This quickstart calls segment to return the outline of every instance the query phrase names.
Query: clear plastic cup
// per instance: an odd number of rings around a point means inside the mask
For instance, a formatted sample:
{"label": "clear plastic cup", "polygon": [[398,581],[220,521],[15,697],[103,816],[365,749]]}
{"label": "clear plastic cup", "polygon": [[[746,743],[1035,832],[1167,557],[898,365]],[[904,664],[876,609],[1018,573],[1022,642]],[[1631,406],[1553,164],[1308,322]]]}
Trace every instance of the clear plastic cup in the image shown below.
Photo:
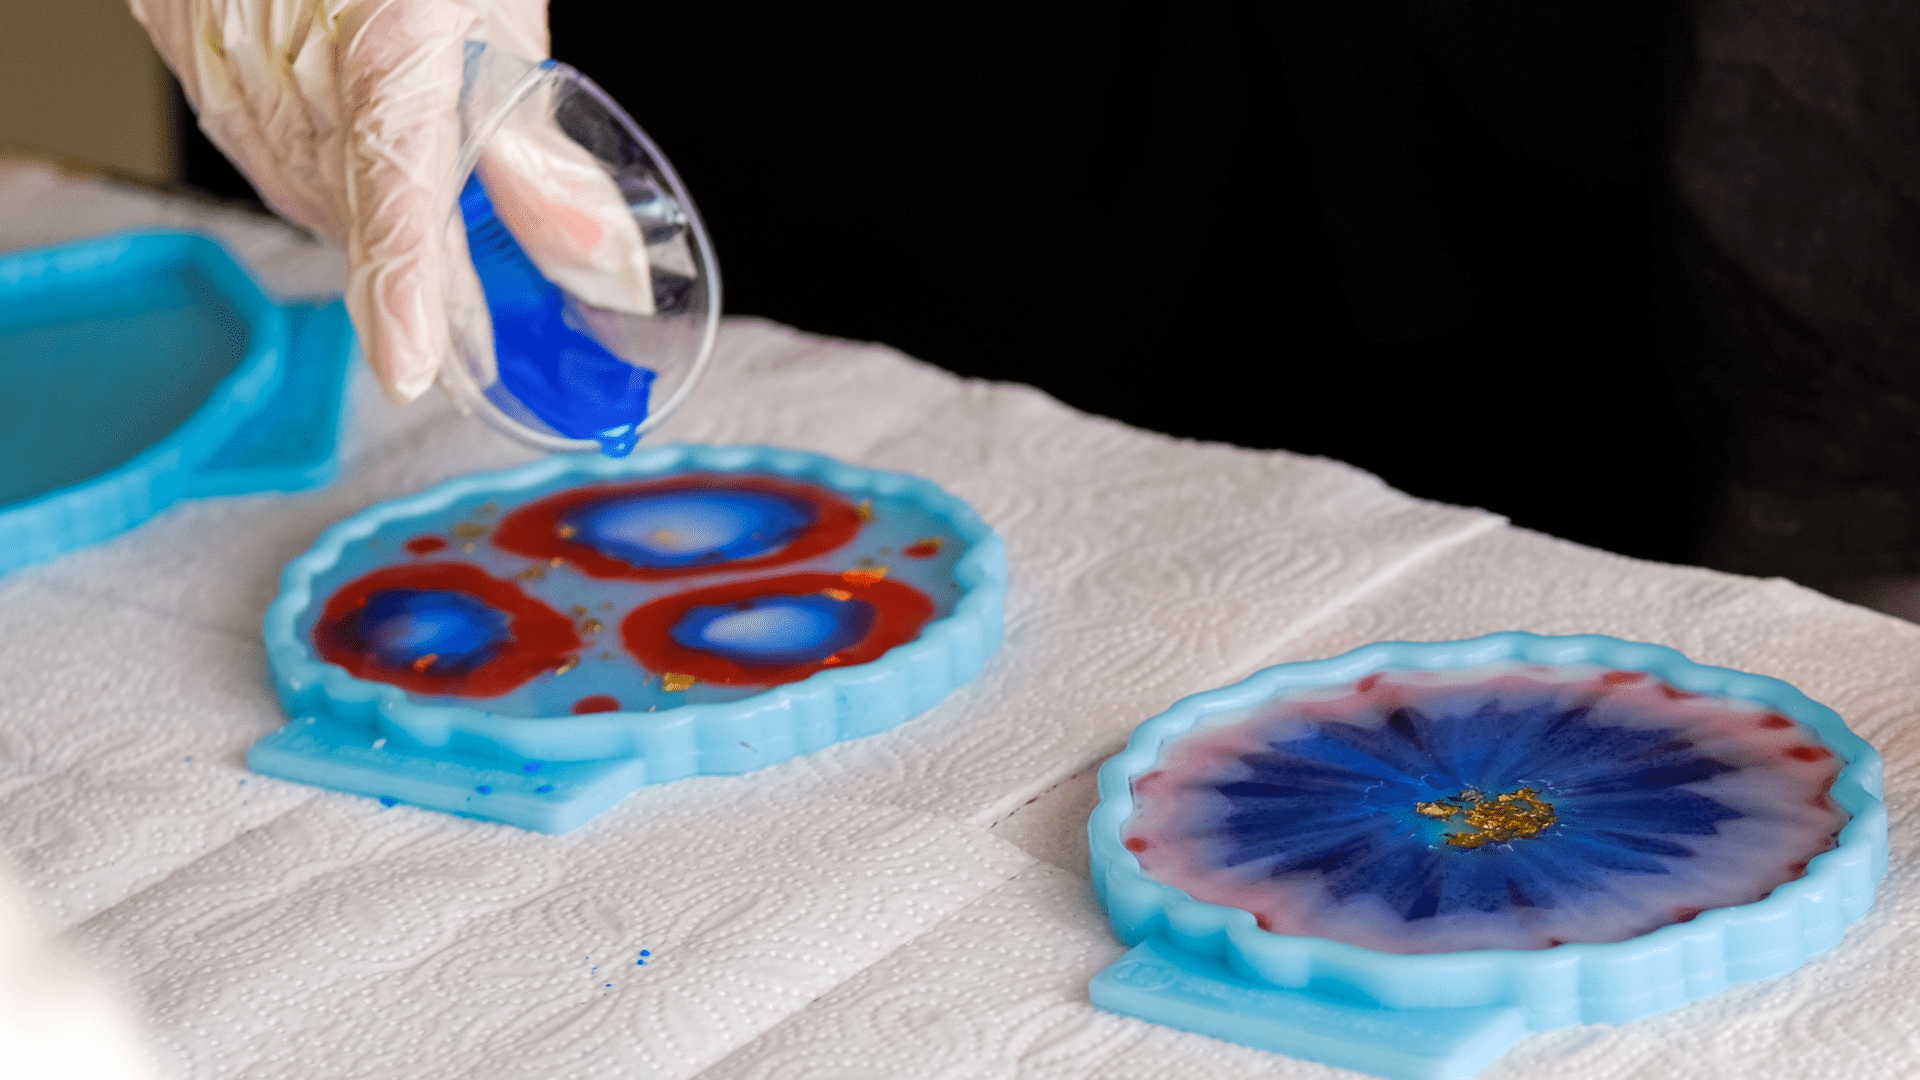
{"label": "clear plastic cup", "polygon": [[504,433],[540,449],[623,455],[686,399],[710,358],[720,315],[720,279],[709,239],[690,197],[665,157],[625,111],[587,78],[561,62],[531,63],[480,43],[468,43],[460,110],[463,144],[451,181],[450,250],[470,256],[449,260],[448,301],[451,352],[440,378],[458,405]]}

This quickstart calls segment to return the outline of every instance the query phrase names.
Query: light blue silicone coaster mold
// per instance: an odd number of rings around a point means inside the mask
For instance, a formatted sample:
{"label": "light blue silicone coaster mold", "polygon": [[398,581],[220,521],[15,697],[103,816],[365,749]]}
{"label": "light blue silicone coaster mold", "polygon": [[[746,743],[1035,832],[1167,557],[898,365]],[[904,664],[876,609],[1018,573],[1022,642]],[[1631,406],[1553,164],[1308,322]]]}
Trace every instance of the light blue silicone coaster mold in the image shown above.
{"label": "light blue silicone coaster mold", "polygon": [[52,557],[133,527],[182,497],[307,488],[327,483],[334,474],[344,378],[354,345],[343,304],[276,304],[216,242],[200,234],[133,232],[0,257],[0,572]]}
{"label": "light blue silicone coaster mold", "polygon": [[[848,739],[878,733],[928,709],[977,675],[1000,641],[1006,574],[1005,545],[967,505],[922,478],[849,466],[817,455],[766,447],[671,446],[638,452],[627,459],[556,457],[507,471],[458,478],[421,493],[372,507],[326,531],[309,552],[290,563],[263,626],[269,664],[290,724],[252,747],[248,763],[263,774],[551,833],[575,829],[640,786],[696,775],[744,773]],[[508,521],[531,505],[592,485],[674,479],[694,474],[814,484],[861,510],[856,539],[797,563],[762,569],[742,561],[650,583],[598,580],[562,560],[534,559],[504,548],[479,522]],[[870,661],[820,670],[798,681],[770,686],[699,684],[677,691],[622,652],[614,627],[649,602],[711,586],[798,573],[869,574],[946,595],[916,636]],[[567,611],[597,639],[577,666],[566,662],[497,697],[481,699],[420,692],[358,676],[321,658],[315,635],[328,602],[349,584],[396,567],[459,563],[516,583],[549,611]],[[899,558],[930,523],[953,538],[941,560]],[[618,710],[572,715],[562,703],[604,696],[621,702]],[[872,554],[885,551],[893,573],[879,575]],[[416,561],[402,547],[411,540],[429,545]]]}
{"label": "light blue silicone coaster mold", "polygon": [[[1525,1032],[1582,1023],[1622,1023],[1712,995],[1733,983],[1782,976],[1840,941],[1845,927],[1868,911],[1887,864],[1887,815],[1881,800],[1881,759],[1830,710],[1776,679],[1693,663],[1672,649],[1593,635],[1562,637],[1504,633],[1458,642],[1374,644],[1332,659],[1271,667],[1236,685],[1189,697],[1139,727],[1125,750],[1102,767],[1099,804],[1088,823],[1095,885],[1117,935],[1135,948],[1091,982],[1090,998],[1103,1008],[1252,1046],[1398,1080],[1450,1080],[1472,1076]],[[1802,874],[1754,902],[1719,908],[1613,943],[1412,954],[1379,951],[1325,938],[1269,933],[1248,910],[1204,902],[1146,875],[1126,839],[1137,812],[1136,785],[1164,766],[1166,748],[1190,736],[1212,736],[1277,701],[1358,682],[1377,672],[1439,672],[1512,663],[1583,666],[1654,676],[1682,696],[1711,695],[1775,711],[1825,747],[1804,749],[1802,761],[1830,753],[1842,763],[1829,798],[1850,816],[1833,848],[1811,858]]]}

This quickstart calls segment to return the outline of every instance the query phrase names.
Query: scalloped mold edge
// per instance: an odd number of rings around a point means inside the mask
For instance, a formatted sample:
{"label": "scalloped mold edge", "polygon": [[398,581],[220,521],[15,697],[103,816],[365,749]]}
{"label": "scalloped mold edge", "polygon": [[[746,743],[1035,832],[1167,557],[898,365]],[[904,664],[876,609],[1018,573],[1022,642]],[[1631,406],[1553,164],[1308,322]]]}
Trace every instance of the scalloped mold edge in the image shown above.
{"label": "scalloped mold edge", "polygon": [[[1508,631],[1460,641],[1375,643],[1329,659],[1277,665],[1230,686],[1187,697],[1143,724],[1099,773],[1100,801],[1088,823],[1094,886],[1118,937],[1136,948],[1093,981],[1095,1005],[1250,1045],[1400,1080],[1442,1080],[1473,1075],[1523,1032],[1576,1024],[1626,1022],[1713,995],[1733,984],[1784,975],[1840,941],[1846,927],[1867,912],[1888,863],[1886,810],[1881,800],[1881,757],[1834,712],[1779,679],[1694,663],[1672,648],[1593,635],[1554,637]],[[1847,763],[1831,788],[1834,799],[1852,815],[1835,848],[1812,859],[1805,874],[1755,903],[1707,911],[1695,919],[1611,944],[1575,944],[1539,951],[1487,950],[1421,955],[1388,954],[1322,938],[1280,936],[1258,928],[1250,912],[1202,902],[1145,876],[1120,835],[1133,810],[1132,779],[1151,769],[1164,745],[1219,714],[1252,706],[1289,687],[1347,682],[1386,668],[1443,669],[1501,662],[1590,663],[1653,674],[1678,688],[1763,703],[1804,724]],[[1301,1000],[1317,1002],[1314,1023],[1298,1022]]]}

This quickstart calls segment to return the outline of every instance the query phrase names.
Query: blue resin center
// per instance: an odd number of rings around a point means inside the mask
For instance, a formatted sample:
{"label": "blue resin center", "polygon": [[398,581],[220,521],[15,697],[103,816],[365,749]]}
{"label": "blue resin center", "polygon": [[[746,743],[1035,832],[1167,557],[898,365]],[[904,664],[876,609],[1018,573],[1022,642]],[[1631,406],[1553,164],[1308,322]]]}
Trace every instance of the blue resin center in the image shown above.
{"label": "blue resin center", "polygon": [[512,640],[509,615],[466,593],[449,590],[388,589],[372,593],[354,623],[353,632],[360,645],[383,663],[393,667],[410,667],[437,675],[461,675],[492,659],[502,645]]}
{"label": "blue resin center", "polygon": [[[1227,802],[1216,851],[1225,867],[1260,861],[1270,878],[1314,871],[1336,901],[1364,892],[1381,897],[1408,922],[1466,910],[1493,912],[1509,907],[1553,908],[1569,893],[1614,888],[1610,875],[1668,875],[1667,860],[1692,858],[1697,852],[1681,838],[1714,836],[1720,823],[1744,815],[1686,787],[1734,769],[1699,753],[1675,731],[1593,724],[1590,707],[1567,708],[1552,699],[1532,703],[1488,702],[1476,711],[1429,716],[1414,708],[1399,708],[1378,728],[1326,722],[1312,736],[1271,744],[1269,751],[1240,757],[1251,775],[1216,787]],[[1505,793],[1531,787],[1553,806],[1557,821],[1529,839],[1467,847],[1446,841],[1463,827],[1417,809],[1470,792]]]}
{"label": "blue resin center", "polygon": [[797,596],[783,595],[758,597],[742,603],[691,607],[669,633],[673,640],[684,647],[710,653],[743,665],[776,666],[818,662],[867,637],[876,615],[873,605],[862,599],[839,600],[822,594]]}
{"label": "blue resin center", "polygon": [[799,536],[815,519],[815,509],[804,501],[762,491],[710,489],[619,497],[585,504],[564,514],[563,523],[574,532],[571,538],[637,567],[665,569],[746,559],[777,551]]}

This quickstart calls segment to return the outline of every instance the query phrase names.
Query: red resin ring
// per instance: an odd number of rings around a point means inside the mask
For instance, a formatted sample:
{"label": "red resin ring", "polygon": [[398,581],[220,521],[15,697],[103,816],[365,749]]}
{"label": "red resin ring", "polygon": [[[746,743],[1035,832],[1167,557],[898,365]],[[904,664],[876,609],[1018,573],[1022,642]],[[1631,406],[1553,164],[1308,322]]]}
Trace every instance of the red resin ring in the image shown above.
{"label": "red resin ring", "polygon": [[[519,508],[503,518],[491,541],[507,551],[539,559],[563,558],[591,577],[661,580],[725,571],[762,569],[785,565],[836,549],[851,541],[863,524],[855,505],[825,487],[758,476],[703,473],[683,475],[666,480],[612,483],[567,489]],[[564,516],[573,509],[597,501],[626,496],[641,496],[700,491],[761,492],[806,503],[814,509],[814,518],[805,531],[777,551],[764,555],[724,562],[671,567],[641,567],[605,553],[590,544],[566,535]]]}
{"label": "red resin ring", "polygon": [[[583,645],[570,620],[509,582],[500,580],[469,564],[449,562],[382,567],[340,588],[328,599],[312,634],[319,656],[360,678],[391,684],[416,693],[481,698],[502,696],[542,673],[567,664]],[[385,664],[354,639],[355,621],[375,593],[395,589],[452,591],[466,594],[509,616],[511,637],[497,655],[460,675],[435,675],[429,671]]]}
{"label": "red resin ring", "polygon": [[[635,610],[622,622],[622,638],[627,649],[646,667],[659,673],[679,673],[720,685],[778,685],[802,680],[827,667],[858,665],[874,660],[890,649],[915,639],[935,611],[932,600],[915,587],[888,579],[868,580],[856,571],[850,574],[804,573],[729,583],[662,597]],[[865,637],[821,661],[779,665],[745,665],[705,651],[689,648],[673,640],[672,632],[691,609],[702,606],[741,603],[768,596],[806,596],[830,591],[836,599],[858,599],[871,605],[876,615]]]}

